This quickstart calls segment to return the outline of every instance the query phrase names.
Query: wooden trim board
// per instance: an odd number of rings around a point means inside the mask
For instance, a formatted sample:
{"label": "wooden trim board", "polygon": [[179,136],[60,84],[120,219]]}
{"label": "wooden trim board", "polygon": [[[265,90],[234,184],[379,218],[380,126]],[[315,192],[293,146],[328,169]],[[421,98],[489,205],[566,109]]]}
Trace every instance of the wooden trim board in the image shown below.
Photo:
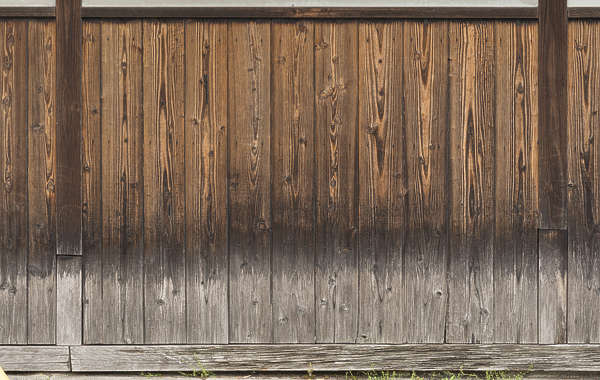
{"label": "wooden trim board", "polygon": [[55,17],[55,7],[0,7],[0,17],[5,18],[12,18],[16,17],[21,18],[40,18]]}
{"label": "wooden trim board", "polygon": [[0,346],[0,366],[7,372],[31,372],[35,371],[54,372],[70,372],[70,364],[69,347],[65,346]]}
{"label": "wooden trim board", "polygon": [[584,18],[600,18],[600,7],[574,7],[568,9],[568,17],[573,19]]}

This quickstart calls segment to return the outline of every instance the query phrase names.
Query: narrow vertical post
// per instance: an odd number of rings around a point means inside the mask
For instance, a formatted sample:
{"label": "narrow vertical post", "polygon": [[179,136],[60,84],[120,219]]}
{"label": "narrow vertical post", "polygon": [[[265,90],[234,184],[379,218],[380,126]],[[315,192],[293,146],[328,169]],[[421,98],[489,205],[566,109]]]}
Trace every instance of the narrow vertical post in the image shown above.
{"label": "narrow vertical post", "polygon": [[568,27],[567,0],[539,0],[538,14],[539,18],[539,156],[538,160],[539,178],[539,229],[566,229],[567,220],[566,205],[567,158],[567,122],[568,100],[567,96],[568,64],[567,46],[568,42]]}
{"label": "narrow vertical post", "polygon": [[82,33],[81,0],[56,0],[56,107],[56,150],[57,154],[56,191],[57,221],[57,255],[82,255],[81,220],[81,85],[82,61]]}
{"label": "narrow vertical post", "polygon": [[56,193],[57,223],[56,237],[57,247],[57,300],[56,343],[60,345],[77,345],[82,343],[82,266],[81,259],[82,251],[82,207],[81,156],[82,132],[81,126],[82,58],[82,33],[81,0],[56,0]]}

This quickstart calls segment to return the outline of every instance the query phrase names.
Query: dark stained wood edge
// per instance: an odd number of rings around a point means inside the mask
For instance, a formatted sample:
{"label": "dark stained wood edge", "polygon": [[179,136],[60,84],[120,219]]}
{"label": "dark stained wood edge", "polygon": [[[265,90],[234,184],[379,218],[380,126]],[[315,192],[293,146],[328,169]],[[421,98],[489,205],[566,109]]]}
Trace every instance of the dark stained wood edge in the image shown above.
{"label": "dark stained wood edge", "polygon": [[566,191],[567,177],[567,161],[568,77],[568,29],[567,0],[540,0],[538,9],[539,15],[539,67],[538,71],[539,79],[539,152],[538,161],[539,183],[539,216],[538,227],[542,229],[567,229],[567,195]]}
{"label": "dark stained wood edge", "polygon": [[7,372],[31,372],[35,371],[54,372],[67,372],[71,370],[70,365],[69,346],[0,346],[0,368]]}
{"label": "dark stained wood edge", "polygon": [[0,18],[12,18],[16,17],[21,18],[46,18],[55,16],[55,7],[0,7]]}
{"label": "dark stained wood edge", "polygon": [[568,9],[568,17],[573,19],[584,18],[600,18],[600,6],[598,7],[574,7]]}
{"label": "dark stained wood edge", "polygon": [[533,345],[499,344],[492,345],[468,344],[367,345],[355,344],[282,344],[261,345],[223,345],[121,346],[71,346],[71,364],[73,372],[94,372],[187,371],[199,370],[239,372],[244,371],[276,372],[287,371],[357,371],[380,370],[415,371],[440,371],[461,369],[465,371],[483,371],[487,370],[553,372],[560,371],[595,372],[600,371],[600,345]]}
{"label": "dark stained wood edge", "polygon": [[81,0],[57,0],[56,5],[56,155],[57,162],[56,169],[57,248],[57,255],[82,255],[82,201],[81,149],[82,141],[81,114],[82,104],[82,36]]}
{"label": "dark stained wood edge", "polygon": [[447,19],[537,19],[537,8],[533,7],[397,7],[83,7],[82,12],[82,17],[87,18],[224,18],[323,18],[331,19],[388,18],[402,18],[419,19],[424,18]]}

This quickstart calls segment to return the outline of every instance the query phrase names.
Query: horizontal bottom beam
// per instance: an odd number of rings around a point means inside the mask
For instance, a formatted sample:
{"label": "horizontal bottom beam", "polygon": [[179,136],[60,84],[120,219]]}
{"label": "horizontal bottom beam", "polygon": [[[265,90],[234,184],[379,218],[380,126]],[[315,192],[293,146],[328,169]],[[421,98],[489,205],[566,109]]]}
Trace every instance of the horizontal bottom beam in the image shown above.
{"label": "horizontal bottom beam", "polygon": [[82,16],[86,18],[100,18],[104,17],[115,18],[169,17],[184,18],[299,18],[391,18],[482,19],[537,19],[537,8],[533,7],[82,7]]}
{"label": "horizontal bottom beam", "polygon": [[261,345],[176,345],[128,346],[0,346],[0,365],[6,372],[83,372],[88,373],[111,372],[165,372],[206,370],[218,372],[305,372],[309,370],[327,372],[385,370],[430,372],[435,371],[449,371],[461,369],[465,371],[530,371],[536,373],[572,372],[583,373],[600,372],[600,345],[529,345],[495,344],[491,345],[467,344],[354,345],[350,344],[279,344]]}

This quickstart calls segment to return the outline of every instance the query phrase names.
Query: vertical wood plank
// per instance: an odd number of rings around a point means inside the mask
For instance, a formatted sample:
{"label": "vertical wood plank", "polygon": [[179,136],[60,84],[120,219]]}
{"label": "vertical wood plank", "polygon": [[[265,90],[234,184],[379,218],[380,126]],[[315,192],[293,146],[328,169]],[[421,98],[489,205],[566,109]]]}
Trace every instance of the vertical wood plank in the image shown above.
{"label": "vertical wood plank", "polygon": [[102,319],[103,328],[102,341],[108,344],[143,343],[143,291],[142,206],[142,128],[142,34],[141,22],[137,21],[127,23],[110,21],[101,23],[101,100],[101,125],[102,163],[101,167],[102,215],[102,298],[94,301],[103,303],[102,314],[94,317]]}
{"label": "vertical wood plank", "polygon": [[29,22],[28,39],[28,89],[28,125],[29,129],[28,146],[28,163],[29,250],[28,267],[28,344],[55,344],[56,310],[56,215],[55,177],[56,163],[55,86],[55,31],[54,22],[43,20],[33,20]]}
{"label": "vertical wood plank", "polygon": [[359,23],[359,26],[359,125],[358,149],[359,153],[359,191],[360,197],[359,206],[359,268],[360,284],[358,341],[373,343],[401,343],[405,334],[403,327],[404,303],[403,295],[403,267],[407,217],[407,178],[404,145],[405,140],[402,110],[402,24],[398,22]]}
{"label": "vertical wood plank", "polygon": [[182,343],[187,341],[185,318],[185,227],[185,200],[184,185],[185,181],[184,142],[184,28],[182,22],[171,22],[145,21],[143,33],[143,58],[144,146],[143,150],[144,212],[145,336],[145,343]]}
{"label": "vertical wood plank", "polygon": [[409,234],[408,249],[405,255],[405,330],[408,341],[418,343],[443,343],[447,302],[446,265],[448,258],[448,204],[450,200],[449,181],[448,113],[449,27],[447,22],[411,22],[405,23],[404,48],[404,80],[407,146],[409,182],[408,195]]}
{"label": "vertical wood plank", "polygon": [[357,154],[358,112],[358,28],[355,22],[340,21],[336,22],[320,22],[315,25],[315,65],[316,129],[317,214],[316,265],[315,287],[316,291],[316,342],[321,343],[328,342],[351,343],[356,341],[359,310],[358,301],[357,235],[358,231],[357,198],[358,192]]}
{"label": "vertical wood plank", "polygon": [[56,222],[56,247],[58,255],[82,255],[82,243],[81,226],[82,221],[81,206],[81,137],[82,55],[82,33],[81,0],[56,0],[56,162]]}
{"label": "vertical wood plank", "polygon": [[569,183],[568,199],[569,213],[568,233],[569,247],[568,270],[568,343],[600,343],[600,292],[600,237],[597,232],[600,221],[600,144],[596,141],[600,131],[600,122],[597,117],[600,92],[600,25],[597,21],[579,20],[571,24],[568,44],[570,73],[569,84],[568,165]]}
{"label": "vertical wood plank", "polygon": [[271,217],[271,201],[270,102],[270,23],[249,21],[245,22],[232,22],[229,27],[229,115],[230,119],[229,148],[229,167],[230,273],[230,343],[266,343],[272,341],[271,259],[272,226]]}
{"label": "vertical wood plank", "polygon": [[273,179],[272,183],[273,223],[273,317],[274,343],[310,343],[315,341],[314,261],[315,257],[314,170],[314,27],[312,22],[299,21],[295,22],[272,22],[272,87],[271,100],[272,129]]}
{"label": "vertical wood plank", "polygon": [[83,344],[98,344],[103,342],[102,292],[102,154],[100,99],[101,46],[100,21],[86,21],[83,25],[83,31],[82,108],[82,231],[84,292],[83,297]]}
{"label": "vertical wood plank", "polygon": [[539,228],[548,228],[565,229],[567,224],[567,196],[566,192],[567,170],[567,112],[568,102],[567,98],[568,56],[567,50],[568,34],[567,0],[539,0],[538,8],[539,24],[539,105],[539,157],[538,161],[539,181]]}
{"label": "vertical wood plank", "polygon": [[567,280],[568,246],[567,232],[563,230],[539,230],[539,296],[538,300],[539,308],[539,344],[558,344],[567,343]]}
{"label": "vertical wood plank", "polygon": [[0,306],[0,344],[25,344],[27,340],[27,211],[27,63],[27,21],[1,21],[0,26],[0,60],[2,64],[0,76],[0,210]]}
{"label": "vertical wood plank", "polygon": [[497,120],[496,137],[496,219],[494,257],[494,343],[538,343],[537,315],[538,272],[537,247],[537,128],[538,124],[537,83],[537,26],[531,23],[497,22],[496,26],[496,90],[495,101]]}
{"label": "vertical wood plank", "polygon": [[203,22],[193,21],[185,24],[186,53],[185,118],[186,212],[186,249],[187,343],[228,343],[228,312],[227,189],[227,24],[223,22]]}
{"label": "vertical wood plank", "polygon": [[493,341],[493,276],[494,220],[494,144],[495,136],[494,103],[494,43],[493,22],[452,23],[450,29],[450,100],[450,145],[452,195],[450,203],[451,211],[450,259],[448,279],[449,300],[446,339],[448,343],[484,343]]}
{"label": "vertical wood plank", "polygon": [[56,345],[82,345],[82,314],[81,310],[82,306],[82,258],[74,256],[57,256],[57,287],[56,291],[57,303],[57,310]]}

